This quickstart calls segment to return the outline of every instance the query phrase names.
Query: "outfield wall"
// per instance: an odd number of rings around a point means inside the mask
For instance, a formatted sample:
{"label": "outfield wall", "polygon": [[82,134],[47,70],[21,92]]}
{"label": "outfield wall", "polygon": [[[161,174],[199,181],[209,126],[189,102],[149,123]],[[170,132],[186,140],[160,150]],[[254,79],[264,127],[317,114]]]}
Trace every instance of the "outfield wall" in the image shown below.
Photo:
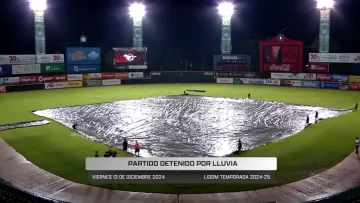
{"label": "outfield wall", "polygon": [[102,73],[70,74],[37,75],[10,77],[0,78],[0,93],[27,91],[38,90],[45,90],[88,87],[121,85],[128,84],[141,84],[174,83],[208,83],[229,84],[252,85],[265,85],[276,86],[299,87],[311,88],[332,89],[351,90],[360,91],[360,76],[328,74],[298,73],[300,74],[284,73],[271,73],[270,79],[260,78],[264,76],[253,72],[233,73],[199,72],[153,72],[149,73],[141,72],[118,72],[116,73],[104,72]]}

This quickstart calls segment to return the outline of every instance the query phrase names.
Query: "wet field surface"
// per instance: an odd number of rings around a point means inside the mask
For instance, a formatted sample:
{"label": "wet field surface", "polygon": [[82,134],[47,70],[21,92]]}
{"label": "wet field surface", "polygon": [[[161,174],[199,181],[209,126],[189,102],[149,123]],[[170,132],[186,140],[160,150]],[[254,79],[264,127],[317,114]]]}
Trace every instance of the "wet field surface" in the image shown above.
{"label": "wet field surface", "polygon": [[45,120],[40,120],[38,121],[23,122],[19,123],[9,124],[0,125],[0,131],[15,129],[20,128],[32,127],[45,125],[50,124],[50,122]]}
{"label": "wet field surface", "polygon": [[122,149],[123,138],[127,138],[130,146],[130,152],[133,152],[133,146],[136,139],[141,145],[140,157],[173,157],[224,156],[237,150],[237,143],[240,138],[243,143],[243,150],[249,150],[271,142],[277,141],[295,134],[303,130],[306,124],[306,116],[309,115],[311,124],[315,122],[315,112],[318,111],[321,120],[339,116],[351,112],[348,111],[318,107],[290,105],[282,103],[256,101],[244,99],[235,99],[195,96],[170,96],[90,105],[34,111],[34,114],[54,120],[70,128],[74,123],[78,124],[78,131],[84,136],[92,140]]}

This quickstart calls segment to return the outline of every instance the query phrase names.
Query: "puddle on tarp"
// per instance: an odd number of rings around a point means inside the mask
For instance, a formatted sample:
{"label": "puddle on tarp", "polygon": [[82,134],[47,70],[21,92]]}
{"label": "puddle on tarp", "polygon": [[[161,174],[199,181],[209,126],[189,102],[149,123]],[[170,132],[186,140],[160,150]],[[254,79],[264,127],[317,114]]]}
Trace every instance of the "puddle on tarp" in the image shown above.
{"label": "puddle on tarp", "polygon": [[0,131],[15,129],[20,128],[24,128],[31,127],[40,126],[48,124],[50,124],[50,122],[45,120],[39,120],[37,121],[24,122],[18,123],[8,124],[0,125]]}
{"label": "puddle on tarp", "polygon": [[136,100],[71,107],[43,110],[34,112],[34,114],[55,120],[70,128],[74,123],[78,123],[78,129],[82,135],[92,140],[116,147],[121,150],[123,139],[127,137],[132,153],[135,140],[140,141],[141,147],[140,157],[180,157],[225,156],[237,150],[237,143],[240,138],[243,143],[243,149],[248,150],[291,136],[303,130],[306,123],[306,115],[310,116],[310,123],[314,123],[315,111],[319,111],[319,118],[323,120],[349,113],[350,111],[307,106],[300,106],[274,102],[266,102],[243,99],[238,99],[192,96],[169,96]]}

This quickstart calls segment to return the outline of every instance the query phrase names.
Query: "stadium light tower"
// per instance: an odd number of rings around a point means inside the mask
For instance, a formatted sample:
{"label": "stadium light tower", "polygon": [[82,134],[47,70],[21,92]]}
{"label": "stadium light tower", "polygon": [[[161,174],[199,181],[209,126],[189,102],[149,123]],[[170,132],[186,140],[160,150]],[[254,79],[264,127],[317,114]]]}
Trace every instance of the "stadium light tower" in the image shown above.
{"label": "stadium light tower", "polygon": [[328,53],[329,51],[330,37],[330,11],[333,7],[334,5],[334,1],[332,0],[317,0],[317,7],[320,11],[320,21],[319,40],[319,53]]}
{"label": "stadium light tower", "polygon": [[133,19],[133,47],[143,47],[143,35],[142,24],[142,20],[145,15],[145,5],[144,5],[140,3],[135,3],[131,5],[130,6],[129,11],[130,9],[130,15]]}
{"label": "stadium light tower", "polygon": [[234,13],[234,6],[232,3],[228,2],[222,2],[224,3],[220,3],[218,7],[218,11],[222,19],[222,25],[221,44],[221,52],[223,55],[227,54],[231,54],[232,49],[231,40],[231,20],[232,16]]}
{"label": "stadium light tower", "polygon": [[35,50],[36,54],[45,54],[46,52],[45,32],[44,15],[44,13],[47,7],[46,0],[29,0],[31,10],[33,10],[35,15],[35,23],[34,21],[35,27]]}

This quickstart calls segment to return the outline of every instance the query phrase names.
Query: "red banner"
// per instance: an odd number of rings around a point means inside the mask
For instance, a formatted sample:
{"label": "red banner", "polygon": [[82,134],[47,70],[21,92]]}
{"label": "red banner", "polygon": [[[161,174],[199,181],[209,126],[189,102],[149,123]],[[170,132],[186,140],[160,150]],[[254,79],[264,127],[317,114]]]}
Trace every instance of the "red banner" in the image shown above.
{"label": "red banner", "polygon": [[329,63],[325,63],[319,62],[318,63],[312,62],[313,63],[309,63],[306,67],[307,67],[307,71],[309,72],[320,73],[328,73],[329,71]]}
{"label": "red banner", "polygon": [[6,93],[6,86],[0,86],[0,93]]}
{"label": "red banner", "polygon": [[44,82],[42,83],[51,82],[60,82],[67,81],[67,75],[65,74],[59,74],[55,75],[49,75],[39,76],[38,79],[39,82]]}
{"label": "red banner", "polygon": [[263,71],[266,72],[282,72],[297,73],[298,71],[298,64],[264,64],[264,68]]}
{"label": "red banner", "polygon": [[349,90],[358,90],[359,92],[360,88],[360,84],[346,84]]}
{"label": "red banner", "polygon": [[115,79],[115,73],[108,72],[105,72],[101,73],[101,79]]}
{"label": "red banner", "polygon": [[330,74],[316,74],[316,80],[319,81],[332,81],[332,75]]}
{"label": "red banner", "polygon": [[39,77],[42,77],[40,76],[20,76],[20,84],[25,84],[38,83],[42,81],[39,81]]}
{"label": "red banner", "polygon": [[115,79],[128,79],[129,78],[129,74],[127,73],[115,73]]}

